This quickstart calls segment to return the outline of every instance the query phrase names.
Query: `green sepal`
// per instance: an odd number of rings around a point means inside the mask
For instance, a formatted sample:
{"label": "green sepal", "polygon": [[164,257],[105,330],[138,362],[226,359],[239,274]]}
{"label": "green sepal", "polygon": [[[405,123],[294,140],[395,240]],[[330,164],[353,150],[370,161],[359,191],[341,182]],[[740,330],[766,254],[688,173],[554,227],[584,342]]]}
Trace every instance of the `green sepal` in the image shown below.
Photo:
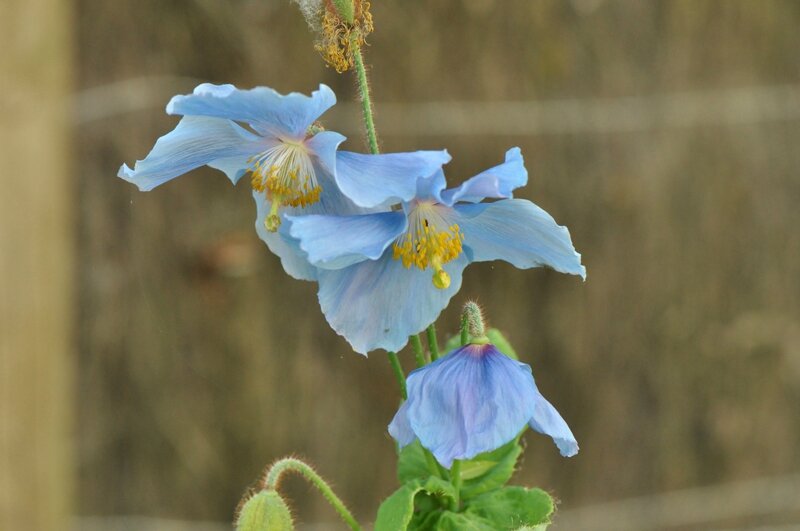
{"label": "green sepal", "polygon": [[455,490],[451,484],[437,477],[429,477],[425,480],[414,480],[405,484],[386,499],[379,508],[374,528],[375,531],[404,531],[408,528],[414,514],[415,504],[415,499],[418,493],[423,492],[449,503],[455,499]]}
{"label": "green sepal", "polygon": [[[518,360],[519,358],[515,350],[510,343],[498,329],[494,328],[489,328],[486,332],[489,342],[495,346],[500,352],[513,359]],[[448,353],[460,347],[461,345],[461,340],[460,335],[456,335],[449,338],[445,346],[445,351]]]}
{"label": "green sepal", "polygon": [[527,488],[514,486],[494,490],[469,500],[466,505],[465,513],[478,516],[492,522],[495,529],[512,531],[524,526],[533,526],[537,531],[544,528],[536,527],[549,524],[554,509],[554,503],[549,494],[538,488]]}

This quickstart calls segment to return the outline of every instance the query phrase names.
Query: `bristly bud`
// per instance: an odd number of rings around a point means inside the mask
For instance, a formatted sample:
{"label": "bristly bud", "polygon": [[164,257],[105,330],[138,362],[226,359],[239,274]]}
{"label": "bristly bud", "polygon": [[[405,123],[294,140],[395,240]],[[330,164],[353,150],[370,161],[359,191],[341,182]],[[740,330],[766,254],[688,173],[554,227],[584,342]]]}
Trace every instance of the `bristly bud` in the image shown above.
{"label": "bristly bud", "polygon": [[237,511],[236,524],[236,531],[294,531],[294,528],[290,511],[286,503],[275,490],[261,490],[242,503]]}
{"label": "bristly bud", "polygon": [[484,321],[481,308],[476,302],[470,301],[464,305],[462,316],[462,322],[468,336],[470,343],[483,344],[490,342],[486,336]]}

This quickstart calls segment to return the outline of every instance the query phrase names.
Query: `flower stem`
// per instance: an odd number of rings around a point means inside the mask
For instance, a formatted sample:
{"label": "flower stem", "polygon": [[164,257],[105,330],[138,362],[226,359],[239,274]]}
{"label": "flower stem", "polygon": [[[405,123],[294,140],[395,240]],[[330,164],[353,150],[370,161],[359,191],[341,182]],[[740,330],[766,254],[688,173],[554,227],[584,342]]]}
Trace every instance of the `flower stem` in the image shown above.
{"label": "flower stem", "polygon": [[456,459],[452,463],[450,471],[450,480],[454,488],[455,494],[451,510],[457,513],[460,503],[460,492],[462,481],[460,469],[461,469],[461,461]]}
{"label": "flower stem", "polygon": [[401,394],[403,400],[407,400],[407,392],[405,376],[401,365],[398,357],[396,353],[389,351],[388,354],[389,360],[393,370],[396,379],[399,385]]}
{"label": "flower stem", "polygon": [[428,343],[431,356],[431,361],[436,361],[439,357],[439,353],[437,336],[436,332],[435,323],[433,323],[426,329]]}
{"label": "flower stem", "polygon": [[379,150],[376,131],[374,123],[370,92],[366,69],[362,55],[361,48],[358,44],[358,35],[353,35],[353,56],[362,107],[363,118],[368,140],[370,150],[372,154],[378,154]]}
{"label": "flower stem", "polygon": [[294,472],[298,473],[317,488],[337,512],[345,523],[354,531],[360,531],[361,527],[339,497],[335,494],[331,488],[310,466],[299,459],[288,457],[279,460],[271,465],[262,482],[262,489],[266,489],[277,490],[277,487],[283,475],[287,472]]}
{"label": "flower stem", "polygon": [[420,338],[417,334],[412,334],[409,338],[410,343],[414,352],[416,361],[418,367],[422,367],[426,365],[427,362],[424,353]]}

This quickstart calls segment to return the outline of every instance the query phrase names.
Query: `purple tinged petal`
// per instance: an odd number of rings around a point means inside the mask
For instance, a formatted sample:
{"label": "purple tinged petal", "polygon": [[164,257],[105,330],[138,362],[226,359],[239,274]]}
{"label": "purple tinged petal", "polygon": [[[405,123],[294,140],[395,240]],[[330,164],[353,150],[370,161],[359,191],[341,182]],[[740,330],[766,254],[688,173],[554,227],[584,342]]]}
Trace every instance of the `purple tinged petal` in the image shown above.
{"label": "purple tinged petal", "polygon": [[398,236],[407,230],[407,217],[400,211],[379,213],[348,216],[324,216],[320,215],[286,216],[290,226],[289,234],[299,241],[300,248],[306,253],[309,261],[315,266],[327,269],[340,269],[365,260],[377,260]]}
{"label": "purple tinged petal", "polygon": [[540,433],[551,437],[558,448],[562,456],[567,457],[571,457],[577,454],[579,449],[578,444],[567,424],[558,412],[542,395],[538,394],[534,413],[529,422],[531,428]]}
{"label": "purple tinged petal", "polygon": [[373,154],[361,154],[343,151],[337,154],[336,177],[337,183],[344,194],[351,198],[358,205],[370,208],[380,205],[411,201],[416,196],[418,180],[426,178],[432,175],[452,159],[445,149],[441,151],[420,151],[407,153]]}
{"label": "purple tinged petal", "polygon": [[486,198],[500,199],[513,197],[513,190],[527,184],[528,175],[521,152],[517,146],[506,151],[505,162],[487,170],[469,179],[456,188],[444,191],[441,195],[442,202],[450,206],[457,202],[464,202],[477,203]]}
{"label": "purple tinged petal", "polygon": [[387,250],[380,259],[375,261],[367,260],[340,270],[329,270],[319,269],[318,273],[320,306],[332,328],[346,339],[356,352],[364,354],[379,348],[396,352],[408,342],[408,336],[420,332],[435,320],[461,286],[462,272],[468,261],[462,256],[444,265],[444,270],[450,275],[451,283],[447,289],[436,289],[432,283],[432,270],[423,271],[413,267],[407,270],[399,260],[393,260],[391,250]]}
{"label": "purple tinged petal", "polygon": [[449,468],[454,459],[469,459],[480,453],[493,450],[514,439],[532,415],[536,389],[528,366],[510,359],[490,345],[468,345],[428,366],[413,372],[408,379],[408,417],[410,425],[423,446],[431,451],[440,463]]}
{"label": "purple tinged petal", "polygon": [[284,96],[267,87],[258,87],[247,90],[241,90],[230,84],[220,85],[205,83],[196,87],[191,95],[180,95],[173,97],[166,107],[166,113],[171,114],[217,117],[247,123],[263,135],[292,138],[299,141],[305,138],[307,128],[329,108],[336,103],[336,96],[328,86],[322,85],[309,96],[294,92]]}
{"label": "purple tinged petal", "polygon": [[550,267],[560,272],[578,275],[585,279],[587,271],[581,263],[581,256],[574,248],[567,228],[558,225],[548,213],[530,201],[519,199],[509,199],[486,204],[460,204],[453,207],[455,212],[453,219],[460,227],[464,240],[463,244],[472,261],[477,262],[497,260],[504,260],[519,268],[528,268],[544,266]]}
{"label": "purple tinged petal", "polygon": [[430,450],[441,464],[450,468],[454,459],[469,459],[483,452],[491,451],[511,441],[529,422],[533,429],[552,437],[564,456],[577,454],[577,444],[568,427],[556,410],[540,394],[533,379],[530,367],[501,354],[493,344],[462,346],[433,363],[412,372],[407,379],[408,399],[398,411],[389,427],[390,433],[402,447],[418,438],[422,446]]}
{"label": "purple tinged petal", "polygon": [[174,130],[158,139],[150,152],[145,159],[137,161],[133,169],[123,164],[117,176],[136,185],[142,191],[148,191],[178,176],[204,165],[209,165],[223,170],[231,181],[235,184],[247,168],[231,165],[228,161],[237,160],[245,164],[247,158],[269,147],[270,141],[252,134],[231,121],[217,118],[195,117],[183,117]]}

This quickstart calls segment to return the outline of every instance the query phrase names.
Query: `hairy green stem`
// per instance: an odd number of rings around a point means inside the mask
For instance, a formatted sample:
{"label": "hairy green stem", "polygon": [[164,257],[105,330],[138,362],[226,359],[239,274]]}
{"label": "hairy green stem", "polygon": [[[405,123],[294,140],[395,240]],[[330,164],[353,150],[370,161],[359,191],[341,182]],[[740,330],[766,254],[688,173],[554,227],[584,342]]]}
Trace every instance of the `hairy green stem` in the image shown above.
{"label": "hairy green stem", "polygon": [[415,356],[416,362],[418,367],[422,367],[426,365],[427,361],[426,359],[421,341],[418,335],[416,334],[409,337],[409,339]]}
{"label": "hairy green stem", "polygon": [[437,336],[436,332],[435,323],[433,323],[426,329],[428,343],[431,356],[431,361],[436,361],[439,357],[439,352]]}
{"label": "hairy green stem", "polygon": [[396,353],[389,351],[388,354],[389,360],[393,370],[396,379],[399,385],[401,394],[403,400],[407,400],[407,392],[405,376],[401,365],[398,357]]}
{"label": "hairy green stem", "polygon": [[353,56],[362,107],[363,118],[370,150],[374,154],[378,154],[379,150],[377,136],[374,123],[370,92],[366,69],[361,50],[357,40],[358,36],[354,34],[352,42],[353,44]]}
{"label": "hairy green stem", "polygon": [[279,460],[271,465],[262,482],[262,489],[277,490],[278,485],[283,475],[288,472],[293,472],[298,473],[317,488],[337,512],[345,523],[354,531],[360,531],[361,527],[339,497],[335,494],[331,488],[310,466],[299,459],[288,457]]}

